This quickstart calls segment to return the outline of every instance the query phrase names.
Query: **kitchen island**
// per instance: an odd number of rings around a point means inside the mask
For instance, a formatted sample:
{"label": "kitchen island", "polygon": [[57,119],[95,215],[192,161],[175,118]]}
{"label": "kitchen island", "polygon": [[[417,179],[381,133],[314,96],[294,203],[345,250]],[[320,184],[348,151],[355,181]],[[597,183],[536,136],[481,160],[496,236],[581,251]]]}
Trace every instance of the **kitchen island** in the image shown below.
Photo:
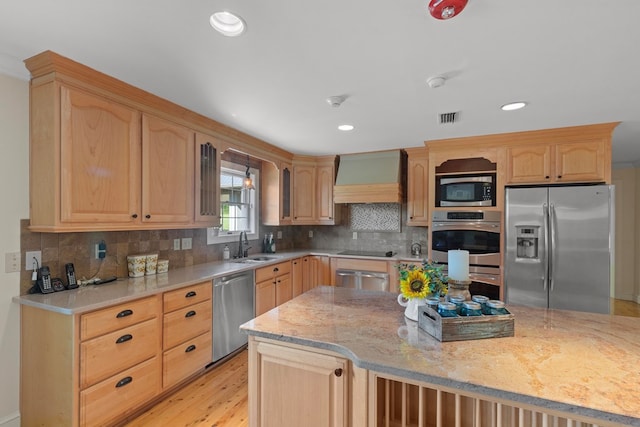
{"label": "kitchen island", "polygon": [[405,319],[393,293],[348,290],[343,288],[319,287],[241,326],[250,336],[249,393],[251,426],[291,425],[306,419],[305,425],[412,425],[527,426],[548,425],[595,426],[640,425],[640,319],[577,312],[509,306],[516,319],[514,337],[441,343],[417,327],[417,323]]}

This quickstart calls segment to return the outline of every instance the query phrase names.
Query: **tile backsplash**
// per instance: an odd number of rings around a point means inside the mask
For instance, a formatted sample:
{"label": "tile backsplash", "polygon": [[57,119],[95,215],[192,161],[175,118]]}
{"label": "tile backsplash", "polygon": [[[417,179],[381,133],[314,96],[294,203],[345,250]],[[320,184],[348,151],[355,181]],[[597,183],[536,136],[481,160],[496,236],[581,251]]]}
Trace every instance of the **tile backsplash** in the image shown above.
{"label": "tile backsplash", "polygon": [[[222,260],[224,244],[207,245],[206,229],[155,230],[98,232],[48,233],[31,232],[28,228],[29,220],[24,218],[20,223],[21,231],[21,259],[24,263],[26,251],[42,251],[42,265],[49,266],[53,277],[61,277],[65,283],[64,265],[69,262],[74,263],[77,279],[96,277],[105,278],[111,276],[128,277],[127,256],[144,253],[158,253],[160,259],[168,259],[170,269]],[[366,216],[368,209],[379,218],[375,224],[366,226],[381,230],[356,230],[347,217],[341,225],[260,227],[260,236],[270,232],[282,231],[282,238],[276,241],[278,251],[290,249],[375,250],[393,251],[408,254],[412,243],[421,243],[425,257],[427,250],[427,228],[406,226],[404,215],[397,216],[394,209],[372,205],[358,206],[356,215]],[[31,272],[22,268],[20,279],[20,294],[27,294],[32,285]],[[192,248],[188,250],[173,250],[173,240],[192,237]],[[106,258],[99,260],[95,259],[95,245],[103,240],[106,245]],[[261,240],[251,241],[250,254],[260,253]],[[405,206],[398,206],[399,212],[406,212]],[[352,238],[355,231],[358,238]],[[314,237],[308,237],[311,231]],[[384,216],[391,212],[390,217]]]}

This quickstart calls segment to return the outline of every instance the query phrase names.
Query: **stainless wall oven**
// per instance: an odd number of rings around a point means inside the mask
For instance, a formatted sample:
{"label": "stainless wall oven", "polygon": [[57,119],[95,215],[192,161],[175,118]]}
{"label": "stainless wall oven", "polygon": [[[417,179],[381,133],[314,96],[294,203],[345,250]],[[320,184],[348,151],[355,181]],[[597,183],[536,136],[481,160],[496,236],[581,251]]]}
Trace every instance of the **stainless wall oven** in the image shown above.
{"label": "stainless wall oven", "polygon": [[445,265],[446,271],[448,263],[448,251],[457,249],[469,251],[469,275],[472,282],[469,288],[472,295],[481,294],[494,299],[500,299],[500,287],[502,283],[500,267],[501,256],[500,252],[501,230],[501,212],[495,211],[434,211],[432,217],[431,240],[431,257],[433,261]]}

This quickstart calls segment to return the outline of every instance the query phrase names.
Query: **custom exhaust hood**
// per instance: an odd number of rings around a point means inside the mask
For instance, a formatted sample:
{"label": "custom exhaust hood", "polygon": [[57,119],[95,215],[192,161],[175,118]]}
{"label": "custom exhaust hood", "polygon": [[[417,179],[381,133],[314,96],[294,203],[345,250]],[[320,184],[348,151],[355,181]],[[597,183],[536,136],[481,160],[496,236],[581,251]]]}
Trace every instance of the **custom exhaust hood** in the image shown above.
{"label": "custom exhaust hood", "polygon": [[355,154],[341,155],[334,190],[334,203],[402,203],[402,179],[401,164],[402,154],[400,150]]}

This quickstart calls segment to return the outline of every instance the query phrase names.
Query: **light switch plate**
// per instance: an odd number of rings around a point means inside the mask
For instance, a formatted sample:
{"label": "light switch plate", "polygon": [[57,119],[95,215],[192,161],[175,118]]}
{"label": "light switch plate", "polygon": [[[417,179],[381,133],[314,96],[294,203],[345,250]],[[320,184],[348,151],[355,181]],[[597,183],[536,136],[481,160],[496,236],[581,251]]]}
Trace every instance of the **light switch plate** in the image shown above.
{"label": "light switch plate", "polygon": [[20,252],[14,252],[12,253],[5,253],[5,272],[8,273],[15,272],[19,272],[21,267],[20,258]]}
{"label": "light switch plate", "polygon": [[277,239],[282,239],[282,231],[278,230],[280,231],[277,231]]}
{"label": "light switch plate", "polygon": [[181,239],[174,239],[173,242],[173,250],[179,250],[181,249],[180,240]]}

